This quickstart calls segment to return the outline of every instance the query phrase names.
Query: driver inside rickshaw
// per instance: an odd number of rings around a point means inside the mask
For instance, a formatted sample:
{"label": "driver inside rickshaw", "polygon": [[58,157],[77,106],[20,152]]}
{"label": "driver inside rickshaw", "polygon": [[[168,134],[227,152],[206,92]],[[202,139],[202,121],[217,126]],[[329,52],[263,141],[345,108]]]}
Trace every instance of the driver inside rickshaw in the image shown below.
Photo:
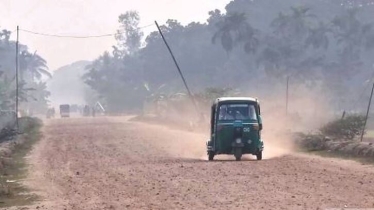
{"label": "driver inside rickshaw", "polygon": [[237,108],[235,116],[235,119],[240,120],[257,120],[256,111],[254,106],[252,105],[247,105],[249,106],[237,107]]}

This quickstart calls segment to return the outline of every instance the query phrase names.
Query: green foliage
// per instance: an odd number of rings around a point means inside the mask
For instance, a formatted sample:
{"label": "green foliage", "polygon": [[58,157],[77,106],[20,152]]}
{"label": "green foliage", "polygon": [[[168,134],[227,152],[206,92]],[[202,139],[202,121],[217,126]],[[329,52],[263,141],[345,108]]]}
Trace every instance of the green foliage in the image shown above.
{"label": "green foliage", "polygon": [[361,135],[362,131],[365,121],[365,116],[359,115],[350,115],[352,116],[348,116],[343,119],[339,119],[331,122],[327,124],[320,129],[323,135],[329,136],[329,137],[341,140],[351,140],[355,138],[356,136]]}
{"label": "green foliage", "polygon": [[40,128],[42,125],[43,124],[41,120],[37,118],[33,117],[21,117],[19,120],[20,131],[23,133],[28,133],[32,131],[32,130],[36,130]]}
{"label": "green foliage", "polygon": [[[19,65],[19,82],[18,86],[19,92],[18,96],[19,102],[23,102],[27,101],[32,103],[27,107],[31,112],[35,111],[44,112],[47,106],[47,100],[49,93],[46,89],[46,85],[41,80],[45,77],[51,77],[45,60],[35,52],[33,53],[28,52],[27,46],[20,44]],[[16,97],[15,58],[16,50],[15,52],[16,43],[10,40],[11,31],[3,30],[0,33],[0,109],[5,110],[14,110]],[[21,103],[21,108],[26,108]]]}
{"label": "green foliage", "polygon": [[234,90],[231,88],[224,88],[210,87],[208,88],[207,88],[203,91],[197,94],[196,93],[195,99],[196,97],[200,104],[204,104],[206,106],[210,107],[211,103],[216,99],[221,97],[230,96],[234,96],[239,95],[240,91],[239,93],[238,90]]}
{"label": "green foliage", "polygon": [[118,19],[118,21],[120,24],[120,28],[117,32],[116,39],[118,43],[119,48],[115,47],[115,55],[117,52],[117,54],[122,56],[127,54],[131,54],[137,52],[140,47],[141,43],[141,40],[143,36],[143,32],[139,30],[140,17],[137,11],[129,11],[124,14],[121,14]]}

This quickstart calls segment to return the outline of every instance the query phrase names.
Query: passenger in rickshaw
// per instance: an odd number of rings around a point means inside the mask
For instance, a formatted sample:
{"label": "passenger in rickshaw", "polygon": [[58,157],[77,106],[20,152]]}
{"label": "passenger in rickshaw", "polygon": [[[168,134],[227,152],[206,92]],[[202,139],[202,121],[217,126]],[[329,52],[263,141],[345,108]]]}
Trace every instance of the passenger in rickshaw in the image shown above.
{"label": "passenger in rickshaw", "polygon": [[230,114],[231,110],[229,111],[226,109],[228,109],[226,105],[222,105],[220,108],[219,120],[234,120],[234,118],[231,114],[231,112]]}
{"label": "passenger in rickshaw", "polygon": [[244,115],[238,110],[236,110],[235,117],[236,120],[244,120],[248,118]]}
{"label": "passenger in rickshaw", "polygon": [[257,117],[255,107],[252,105],[241,107],[229,107],[225,105],[223,105],[220,107],[220,111],[219,120],[257,120]]}

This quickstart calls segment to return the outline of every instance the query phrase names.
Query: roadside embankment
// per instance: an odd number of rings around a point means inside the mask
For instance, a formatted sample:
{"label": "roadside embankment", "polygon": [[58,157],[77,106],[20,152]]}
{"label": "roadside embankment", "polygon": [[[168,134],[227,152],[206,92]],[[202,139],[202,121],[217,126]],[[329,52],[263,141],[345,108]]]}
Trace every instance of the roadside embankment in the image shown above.
{"label": "roadside embankment", "polygon": [[32,148],[33,144],[39,140],[41,136],[40,127],[41,129],[42,123],[40,119],[28,117],[24,117],[19,119],[19,132],[9,132],[9,134],[1,139],[0,148],[0,207],[6,207],[14,205],[22,205],[27,204],[34,200],[35,196],[28,194],[27,191],[20,182],[27,174],[27,165],[25,159],[25,157]]}

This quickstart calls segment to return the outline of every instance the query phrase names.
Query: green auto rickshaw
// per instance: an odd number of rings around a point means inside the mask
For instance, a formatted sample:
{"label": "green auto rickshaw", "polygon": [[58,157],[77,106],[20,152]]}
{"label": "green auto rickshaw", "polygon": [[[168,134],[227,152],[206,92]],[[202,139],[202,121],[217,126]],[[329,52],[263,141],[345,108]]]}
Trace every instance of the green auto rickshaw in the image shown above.
{"label": "green auto rickshaw", "polygon": [[259,101],[255,98],[243,97],[223,97],[215,100],[211,108],[211,115],[210,138],[207,143],[207,152],[209,161],[213,160],[215,155],[224,154],[233,154],[238,162],[240,161],[243,154],[251,154],[256,156],[258,161],[262,159],[262,153],[264,146],[261,136],[262,124]]}

